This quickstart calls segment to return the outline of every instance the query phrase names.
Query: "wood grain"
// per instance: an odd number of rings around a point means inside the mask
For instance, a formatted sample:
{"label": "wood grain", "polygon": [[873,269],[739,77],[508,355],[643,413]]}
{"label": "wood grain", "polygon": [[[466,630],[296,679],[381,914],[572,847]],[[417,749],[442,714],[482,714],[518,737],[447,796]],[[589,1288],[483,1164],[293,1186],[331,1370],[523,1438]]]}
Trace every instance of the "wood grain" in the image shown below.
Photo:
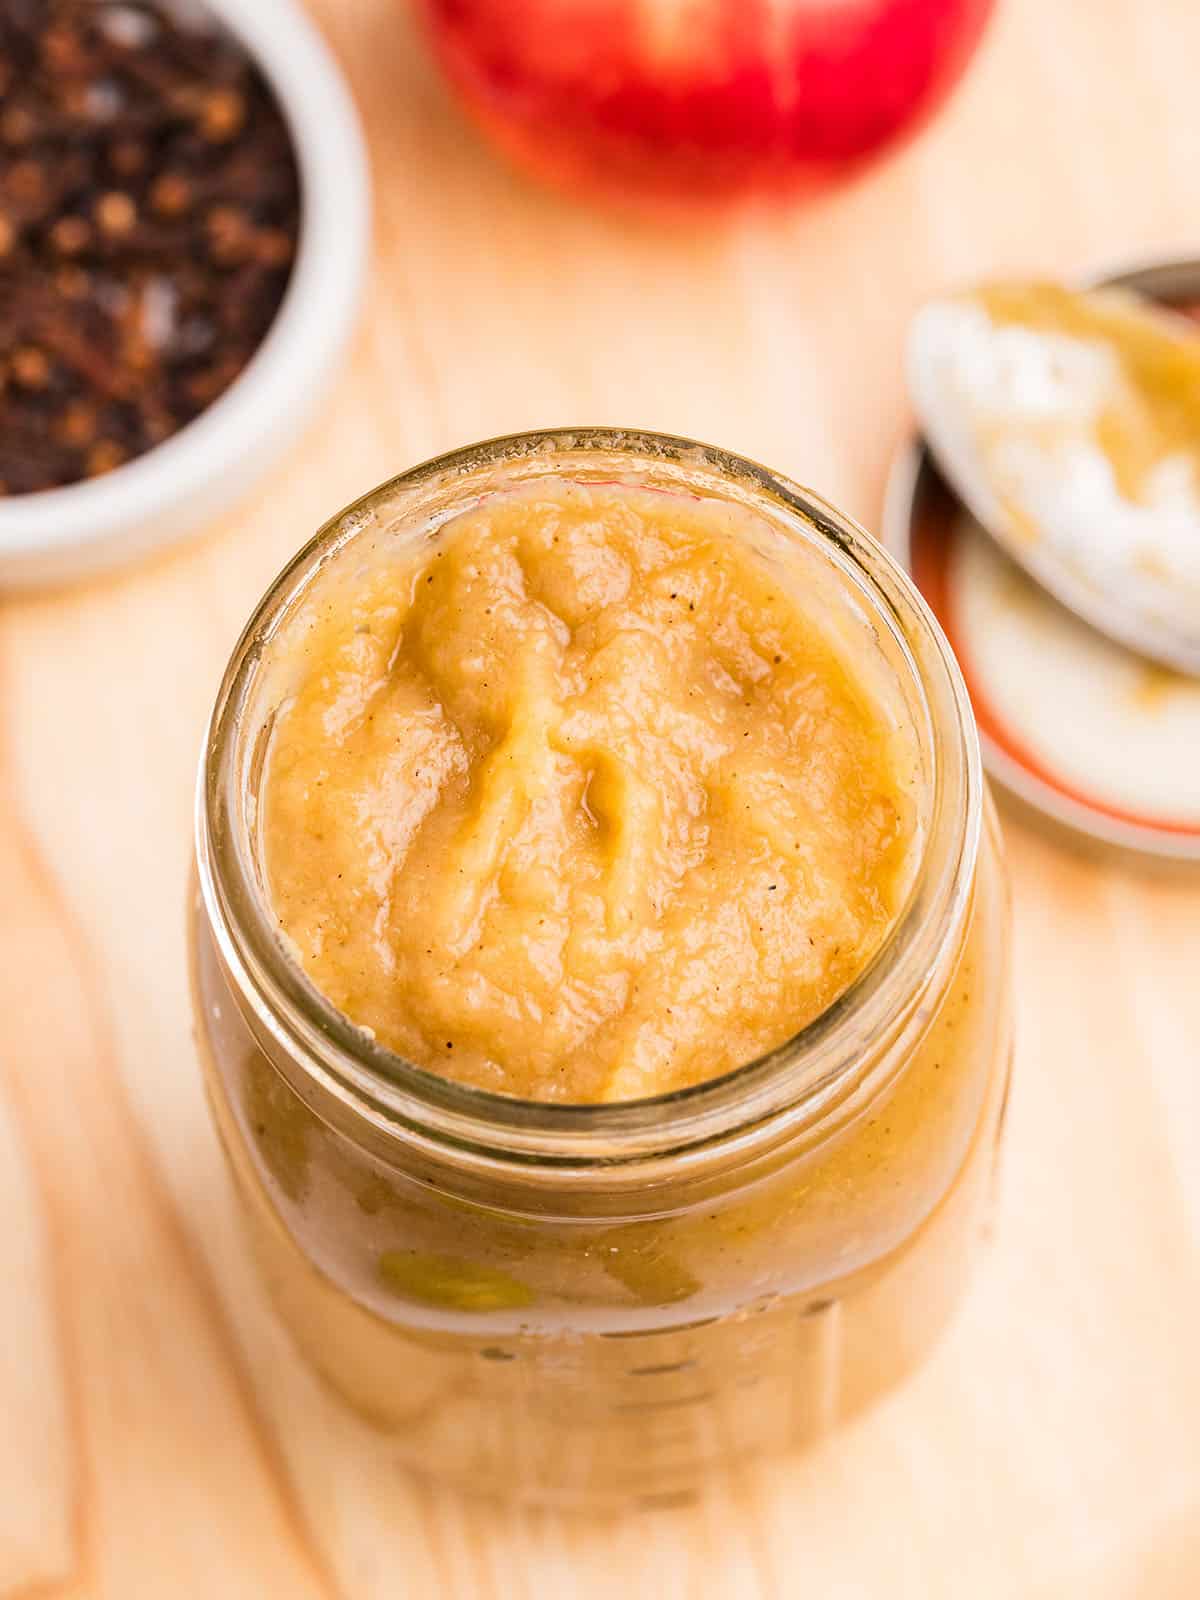
{"label": "wood grain", "polygon": [[203,718],[239,624],[277,566],[324,516],[360,489],[439,448],[522,426],[585,421],[660,427],[717,441],[773,463],[875,524],[886,461],[906,422],[898,362],[906,318],[922,296],[957,278],[1004,269],[1066,273],[1195,244],[1200,122],[1194,112],[1200,12],[1191,0],[1006,0],[970,78],[934,129],[879,173],[815,206],[680,226],[593,210],[542,194],[500,168],[456,116],[396,0],[322,0],[313,7],[347,66],[370,129],[379,199],[376,262],[366,319],[346,370],[305,442],[236,515],[181,552],[104,583],[0,606],[0,1282],[0,1596],[488,1596],[835,1597],[1184,1597],[1200,1592],[1200,885],[1087,860],[1008,821],[1017,921],[1020,1040],[1002,1203],[993,1246],[969,1303],[935,1362],[876,1413],[806,1458],[714,1485],[696,1507],[597,1525],[541,1514],[504,1515],[407,1481],[387,1447],[323,1396],[265,1310],[239,1241],[193,1058],[184,971],[183,912],[192,780]]}

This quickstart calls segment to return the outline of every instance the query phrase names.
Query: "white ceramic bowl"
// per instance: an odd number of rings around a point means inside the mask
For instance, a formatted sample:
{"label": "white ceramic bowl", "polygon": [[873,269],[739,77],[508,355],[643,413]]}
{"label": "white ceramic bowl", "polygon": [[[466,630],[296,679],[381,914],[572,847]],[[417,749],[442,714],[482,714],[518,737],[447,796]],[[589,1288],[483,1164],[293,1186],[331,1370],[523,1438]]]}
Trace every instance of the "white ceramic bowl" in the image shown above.
{"label": "white ceramic bowl", "polygon": [[204,412],[165,442],[106,475],[63,488],[0,499],[0,587],[31,587],[84,577],[185,537],[234,502],[277,458],[307,422],[354,326],[369,247],[370,207],[368,167],[360,123],[346,84],[316,29],[293,0],[206,0],[209,8],[254,55],[278,99],[292,135],[300,173],[303,208],[297,256],[285,298],[266,338],[239,378]]}

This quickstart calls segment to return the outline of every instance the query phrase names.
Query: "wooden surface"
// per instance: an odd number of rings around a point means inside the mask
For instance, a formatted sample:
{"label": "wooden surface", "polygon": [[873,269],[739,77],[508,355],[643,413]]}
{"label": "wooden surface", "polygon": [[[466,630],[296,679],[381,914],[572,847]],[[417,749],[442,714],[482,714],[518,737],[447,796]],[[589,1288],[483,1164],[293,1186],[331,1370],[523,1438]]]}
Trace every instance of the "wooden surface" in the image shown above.
{"label": "wooden surface", "polygon": [[367,315],[351,360],[310,436],[242,511],[183,552],[103,584],[0,608],[0,1596],[476,1596],[843,1597],[1168,1599],[1200,1594],[1200,882],[1092,865],[1008,821],[1016,907],[1020,1042],[1001,1217],[974,1295],[933,1365],[882,1409],[808,1458],[716,1485],[698,1506],[597,1526],[541,1515],[504,1516],[405,1481],[386,1445],[321,1396],[265,1312],[244,1258],[193,1059],[184,970],[183,906],[194,760],[219,671],[248,608],[295,545],[351,494],[440,448],[525,425],[607,421],[687,432],[762,457],[876,524],[885,463],[905,421],[898,358],[907,314],[923,294],[956,278],[1002,269],[1071,272],[1146,252],[1200,247],[1199,7],[1189,0],[1007,0],[970,78],[936,127],[884,170],[814,208],[681,228],[627,220],[547,198],[501,170],[460,123],[393,0],[322,0],[316,7],[349,71],[370,128],[378,189],[377,259]]}

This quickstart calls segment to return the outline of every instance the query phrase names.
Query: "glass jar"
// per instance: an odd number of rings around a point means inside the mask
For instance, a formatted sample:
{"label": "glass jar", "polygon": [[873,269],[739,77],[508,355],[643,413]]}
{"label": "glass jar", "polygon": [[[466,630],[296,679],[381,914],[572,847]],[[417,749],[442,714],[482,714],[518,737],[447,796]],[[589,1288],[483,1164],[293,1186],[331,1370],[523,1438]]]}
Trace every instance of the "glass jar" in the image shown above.
{"label": "glass jar", "polygon": [[[1006,892],[969,704],[948,647],[913,586],[879,546],[820,499],[746,460],[675,438],[592,429],[504,438],[429,462],[377,489],[327,524],[271,587],[236,648],[216,703],[199,779],[193,947],[195,1013],[212,1106],[268,1288],[302,1352],[344,1398],[394,1437],[404,1460],[473,1491],[589,1506],[686,1494],[709,1466],[788,1448],[816,1436],[887,1388],[927,1352],[957,1301],[986,1216],[1010,1063],[1010,992]],[[393,1056],[334,1010],[311,985],[277,933],[264,885],[255,813],[275,713],[288,694],[280,632],[323,565],[410,547],[489,494],[552,475],[730,499],[757,513],[764,559],[805,592],[893,717],[906,719],[918,765],[919,861],[905,908],[876,958],[841,999],[782,1048],[715,1081],[644,1101],[576,1106],[519,1101],[446,1080]]]}

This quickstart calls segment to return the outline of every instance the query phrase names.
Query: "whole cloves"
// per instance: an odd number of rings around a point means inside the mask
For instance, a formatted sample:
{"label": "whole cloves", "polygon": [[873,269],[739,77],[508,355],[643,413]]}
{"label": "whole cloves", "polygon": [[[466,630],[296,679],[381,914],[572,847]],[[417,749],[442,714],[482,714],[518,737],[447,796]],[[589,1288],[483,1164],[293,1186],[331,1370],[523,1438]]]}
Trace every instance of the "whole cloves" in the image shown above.
{"label": "whole cloves", "polygon": [[147,0],[0,0],[0,494],[25,494],[111,471],[182,428],[235,381],[271,325],[287,288],[295,253],[301,207],[297,166],[287,125],[263,76],[227,30],[181,25],[170,7]]}

